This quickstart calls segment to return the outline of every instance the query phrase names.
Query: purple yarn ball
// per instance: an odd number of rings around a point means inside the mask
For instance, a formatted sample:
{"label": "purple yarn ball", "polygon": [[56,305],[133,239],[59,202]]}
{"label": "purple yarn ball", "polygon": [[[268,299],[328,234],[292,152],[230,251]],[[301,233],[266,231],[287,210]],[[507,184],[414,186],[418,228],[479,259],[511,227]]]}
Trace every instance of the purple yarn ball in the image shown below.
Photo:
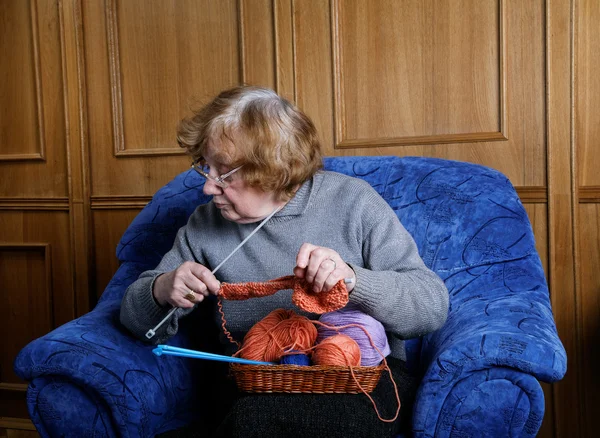
{"label": "purple yarn ball", "polygon": [[[357,324],[361,326],[368,332],[372,339],[375,346],[380,350],[384,357],[389,355],[391,351],[388,342],[384,327],[379,321],[359,310],[355,306],[348,305],[342,309],[321,315],[319,321],[329,325],[338,327],[350,324]],[[372,345],[364,331],[357,327],[351,327],[340,330],[335,330],[320,326],[319,325],[318,330],[317,344],[327,338],[339,333],[345,334],[356,341],[361,351],[361,366],[376,366],[380,364],[382,360],[382,356]]]}

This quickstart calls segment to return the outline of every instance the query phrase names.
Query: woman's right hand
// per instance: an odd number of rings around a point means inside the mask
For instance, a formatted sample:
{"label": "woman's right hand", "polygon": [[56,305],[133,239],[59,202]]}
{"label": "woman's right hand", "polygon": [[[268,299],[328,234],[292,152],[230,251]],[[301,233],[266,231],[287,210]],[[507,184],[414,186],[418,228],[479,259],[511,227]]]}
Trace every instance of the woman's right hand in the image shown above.
{"label": "woman's right hand", "polygon": [[184,263],[174,270],[160,275],[155,279],[153,290],[153,295],[158,304],[162,306],[169,304],[175,307],[184,308],[192,308],[194,304],[202,302],[209,294],[217,295],[220,288],[220,283],[208,268],[200,264],[188,261]]}

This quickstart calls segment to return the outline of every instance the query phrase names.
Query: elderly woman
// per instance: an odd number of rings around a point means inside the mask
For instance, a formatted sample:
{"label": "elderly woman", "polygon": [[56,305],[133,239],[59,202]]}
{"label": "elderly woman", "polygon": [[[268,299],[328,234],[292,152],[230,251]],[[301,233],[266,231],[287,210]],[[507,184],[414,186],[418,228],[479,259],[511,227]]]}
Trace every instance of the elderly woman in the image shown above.
{"label": "elderly woman", "polygon": [[[367,182],[332,172],[322,171],[322,153],[315,127],[309,118],[294,105],[269,89],[241,86],[223,92],[189,119],[182,120],[177,139],[191,156],[196,170],[205,178],[204,193],[214,196],[210,203],[198,207],[178,233],[173,246],[154,270],[145,272],[128,288],[122,302],[121,322],[140,339],[165,317],[173,306],[180,308],[156,333],[154,342],[164,342],[178,331],[178,320],[211,295],[218,295],[221,281],[232,283],[267,280],[291,274],[307,280],[315,293],[327,293],[341,279],[346,279],[350,302],[382,323],[387,332],[393,356],[401,366],[405,356],[403,339],[417,337],[440,328],[447,317],[448,294],[443,282],[425,266],[418,253],[415,243],[386,203]],[[292,308],[291,291],[281,291],[273,296],[244,301],[222,301],[228,328],[237,339],[275,308]],[[265,225],[214,275],[210,272],[271,213]],[[371,412],[373,407],[367,402],[364,407]],[[403,399],[403,412],[407,404]]]}

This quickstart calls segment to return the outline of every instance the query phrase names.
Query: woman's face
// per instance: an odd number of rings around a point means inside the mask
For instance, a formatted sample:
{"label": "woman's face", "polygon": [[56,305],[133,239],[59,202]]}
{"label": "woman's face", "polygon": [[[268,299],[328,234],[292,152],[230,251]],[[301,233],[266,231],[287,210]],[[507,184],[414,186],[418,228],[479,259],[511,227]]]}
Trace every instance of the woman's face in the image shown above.
{"label": "woman's face", "polygon": [[[203,190],[206,195],[212,195],[214,205],[218,208],[225,219],[241,224],[257,222],[269,215],[275,209],[281,207],[286,203],[278,199],[275,193],[269,193],[247,185],[242,176],[243,168],[224,180],[228,185],[227,189],[220,187],[213,181],[207,178]],[[231,150],[235,150],[233,145],[226,141],[215,140],[210,142],[204,157],[205,162],[210,168],[210,176],[218,177],[234,169],[230,164],[234,160],[227,160],[227,154],[214,154],[215,149],[221,151],[224,146]]]}

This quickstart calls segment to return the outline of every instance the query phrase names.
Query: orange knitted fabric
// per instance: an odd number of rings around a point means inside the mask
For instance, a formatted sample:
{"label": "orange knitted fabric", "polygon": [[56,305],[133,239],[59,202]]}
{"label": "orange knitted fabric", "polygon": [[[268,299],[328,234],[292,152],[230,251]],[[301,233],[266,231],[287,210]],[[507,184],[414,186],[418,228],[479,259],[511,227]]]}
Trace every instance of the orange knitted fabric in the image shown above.
{"label": "orange knitted fabric", "polygon": [[230,284],[223,282],[219,294],[222,298],[230,300],[245,300],[251,298],[262,297],[272,295],[280,290],[293,289],[292,300],[295,305],[301,309],[312,313],[321,314],[333,311],[344,307],[348,302],[348,294],[346,286],[342,279],[328,292],[315,293],[311,291],[311,286],[303,279],[298,278],[294,276],[285,276],[265,282],[254,282]]}

